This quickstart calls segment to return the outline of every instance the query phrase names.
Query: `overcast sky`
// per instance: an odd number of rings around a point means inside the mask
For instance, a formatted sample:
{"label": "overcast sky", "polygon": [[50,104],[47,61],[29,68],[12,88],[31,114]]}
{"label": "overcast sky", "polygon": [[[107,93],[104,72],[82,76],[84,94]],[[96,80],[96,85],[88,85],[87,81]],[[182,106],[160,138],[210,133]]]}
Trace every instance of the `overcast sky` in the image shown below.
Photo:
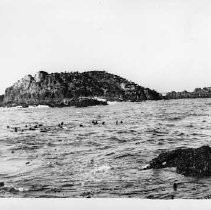
{"label": "overcast sky", "polygon": [[162,92],[174,90],[192,90],[197,87],[211,86],[211,1],[201,0],[17,0],[0,0],[0,93],[3,93],[5,88],[9,86],[27,74],[34,74],[41,69],[49,72],[99,70],[103,70],[120,75],[141,85]]}

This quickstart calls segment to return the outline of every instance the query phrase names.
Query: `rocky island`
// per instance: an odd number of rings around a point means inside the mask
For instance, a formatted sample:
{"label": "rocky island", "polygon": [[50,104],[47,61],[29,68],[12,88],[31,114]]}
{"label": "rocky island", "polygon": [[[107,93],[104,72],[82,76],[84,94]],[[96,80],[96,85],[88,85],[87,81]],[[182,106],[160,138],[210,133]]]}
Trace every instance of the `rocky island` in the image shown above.
{"label": "rocky island", "polygon": [[53,107],[75,106],[80,107],[95,105],[106,105],[108,101],[128,101],[137,102],[147,100],[158,100],[162,99],[162,95],[155,91],[138,85],[119,76],[103,71],[89,71],[81,73],[77,72],[48,73],[44,71],[40,71],[34,76],[28,75],[16,82],[13,86],[9,87],[5,90],[5,94],[0,96],[0,105],[9,107],[12,106],[21,106],[26,107],[30,105],[47,105]]}
{"label": "rocky island", "polygon": [[205,87],[203,88],[194,88],[196,89],[192,92],[189,92],[185,90],[185,91],[179,92],[171,91],[173,92],[168,92],[164,97],[164,99],[176,99],[193,98],[211,98],[211,87]]}

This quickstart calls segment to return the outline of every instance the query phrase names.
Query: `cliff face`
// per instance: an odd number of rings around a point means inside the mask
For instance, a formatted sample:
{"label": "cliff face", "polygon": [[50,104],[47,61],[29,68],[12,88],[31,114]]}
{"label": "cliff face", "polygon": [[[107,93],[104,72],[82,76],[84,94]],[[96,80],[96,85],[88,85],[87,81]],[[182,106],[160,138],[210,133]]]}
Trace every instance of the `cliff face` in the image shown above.
{"label": "cliff face", "polygon": [[153,90],[146,88],[140,86],[123,78],[116,75],[111,74],[104,71],[91,71],[80,73],[76,72],[66,73],[53,73],[49,74],[43,71],[39,71],[35,76],[28,75],[23,78],[17,82],[12,86],[6,89],[3,101],[4,106],[29,105],[34,105],[41,104],[57,106],[58,105],[67,105],[81,97],[100,97],[110,101],[133,101],[154,100],[158,100],[162,98],[160,94]]}
{"label": "cliff face", "polygon": [[201,88],[197,88],[192,92],[183,91],[181,92],[177,92],[173,91],[166,94],[165,99],[175,99],[192,98],[211,98],[211,87],[206,87],[202,89]]}

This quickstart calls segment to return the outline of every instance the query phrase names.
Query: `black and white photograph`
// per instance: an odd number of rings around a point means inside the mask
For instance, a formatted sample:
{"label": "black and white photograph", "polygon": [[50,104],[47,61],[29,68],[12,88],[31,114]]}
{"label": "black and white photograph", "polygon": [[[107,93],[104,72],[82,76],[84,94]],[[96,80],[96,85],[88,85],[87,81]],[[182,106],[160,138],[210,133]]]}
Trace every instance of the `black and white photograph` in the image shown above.
{"label": "black and white photograph", "polygon": [[154,201],[171,203],[173,209],[176,203],[182,201],[189,202],[195,200],[207,202],[211,197],[211,2],[206,0],[0,0],[0,1],[0,200],[11,201],[38,201],[42,199],[52,204],[56,201],[61,202],[73,199],[86,206],[86,202],[100,202],[101,199],[105,206],[120,199],[123,203],[141,201],[143,205]]}

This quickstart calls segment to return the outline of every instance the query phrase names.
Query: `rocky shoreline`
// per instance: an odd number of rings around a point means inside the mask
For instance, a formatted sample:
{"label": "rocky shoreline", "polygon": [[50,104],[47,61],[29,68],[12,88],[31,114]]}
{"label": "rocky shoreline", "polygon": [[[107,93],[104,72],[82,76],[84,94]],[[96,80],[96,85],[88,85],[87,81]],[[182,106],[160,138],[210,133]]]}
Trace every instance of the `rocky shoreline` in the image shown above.
{"label": "rocky shoreline", "polygon": [[34,76],[28,75],[18,81],[12,86],[6,89],[4,95],[0,95],[0,106],[7,107],[21,106],[24,107],[42,105],[47,105],[51,107],[62,107],[71,106],[82,107],[98,105],[107,105],[107,101],[114,101],[125,102],[123,101],[138,102],[148,100],[166,100],[175,99],[198,98],[211,98],[211,87],[197,88],[192,92],[185,91],[179,92],[173,91],[163,95],[153,90],[138,85],[119,76],[103,71],[89,71],[81,73],[77,72],[69,72],[53,73],[49,74],[44,71],[40,71]]}
{"label": "rocky shoreline", "polygon": [[119,76],[102,71],[89,71],[81,73],[77,72],[69,72],[53,73],[49,74],[43,71],[39,71],[35,76],[28,75],[23,78],[10,87],[5,90],[5,94],[0,96],[0,106],[8,107],[19,106],[26,107],[32,105],[47,105],[51,107],[61,107],[70,106],[83,107],[97,105],[107,105],[107,101],[127,101],[136,102],[148,100],[162,100],[162,95],[155,91],[148,88],[145,88],[127,80]]}
{"label": "rocky shoreline", "polygon": [[164,96],[163,97],[163,98],[168,100],[169,99],[178,99],[195,98],[211,98],[211,87],[206,87],[202,88],[194,88],[196,89],[192,92],[185,91],[179,92],[174,92],[176,91],[169,92]]}
{"label": "rocky shoreline", "polygon": [[74,100],[68,100],[70,101],[56,103],[53,101],[49,103],[41,104],[36,104],[18,103],[19,104],[13,103],[6,106],[7,107],[12,107],[25,108],[32,107],[47,106],[53,108],[57,107],[60,108],[72,106],[77,107],[84,107],[93,106],[104,105],[108,105],[107,101],[95,100],[97,99],[89,98],[85,98],[81,97]]}

